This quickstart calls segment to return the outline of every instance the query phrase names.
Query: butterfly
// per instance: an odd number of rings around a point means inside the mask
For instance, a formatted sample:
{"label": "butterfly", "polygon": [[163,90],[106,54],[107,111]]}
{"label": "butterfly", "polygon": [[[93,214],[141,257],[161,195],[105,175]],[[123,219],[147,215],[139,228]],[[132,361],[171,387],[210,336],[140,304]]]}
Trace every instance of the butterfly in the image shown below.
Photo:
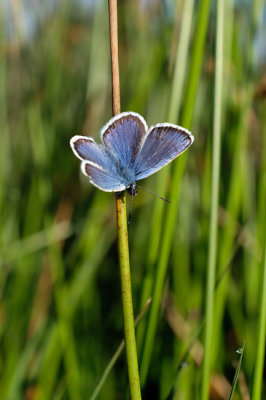
{"label": "butterfly", "polygon": [[70,143],[72,149],[74,153],[82,162],[81,169],[84,174],[89,177],[91,183],[101,190],[108,192],[120,192],[126,190],[133,196],[137,194],[136,187],[136,181],[146,178],[158,171],[177,157],[182,153],[193,143],[194,139],[193,135],[186,129],[182,127],[168,123],[160,123],[150,127],[149,130],[145,120],[140,114],[133,112],[122,112],[109,120],[101,130],[100,135],[102,144],[97,143],[90,137],[77,135],[71,138]]}

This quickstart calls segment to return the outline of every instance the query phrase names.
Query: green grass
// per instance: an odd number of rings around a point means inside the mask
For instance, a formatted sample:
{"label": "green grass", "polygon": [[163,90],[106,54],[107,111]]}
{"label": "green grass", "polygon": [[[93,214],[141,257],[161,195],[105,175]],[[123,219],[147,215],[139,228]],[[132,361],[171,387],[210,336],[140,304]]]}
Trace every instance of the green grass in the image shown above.
{"label": "green grass", "polygon": [[208,255],[206,293],[206,325],[204,339],[204,355],[202,385],[202,400],[209,399],[209,388],[211,364],[212,343],[213,333],[213,322],[214,318],[213,314],[215,283],[215,277],[217,260],[218,224],[219,192],[220,182],[221,137],[223,104],[223,92],[222,90],[224,81],[223,76],[223,66],[224,60],[223,56],[224,30],[224,2],[220,0],[217,4],[216,39],[215,44],[215,70],[214,93],[214,106],[213,129],[212,164],[211,193],[210,218],[208,249]]}
{"label": "green grass", "polygon": [[[207,399],[210,387],[213,400],[219,384],[222,388],[222,398],[229,399],[236,368],[236,351],[245,341],[245,349],[234,393],[234,399],[242,399],[244,385],[253,400],[266,397],[264,369],[265,343],[265,228],[266,222],[265,185],[265,55],[258,46],[259,33],[265,31],[265,2],[224,2],[223,63],[222,86],[214,95],[219,61],[215,36],[217,29],[217,6],[208,1],[190,1],[154,2],[149,10],[137,6],[135,1],[119,2],[119,46],[121,85],[121,110],[137,111],[145,117],[149,125],[167,121],[181,125],[191,130],[195,137],[194,145],[173,164],[140,184],[173,201],[169,206],[143,190],[135,199],[129,238],[134,312],[136,316],[150,296],[154,299],[136,329],[143,399]],[[87,134],[99,140],[98,131],[112,115],[110,62],[107,1],[89,10],[70,0],[57,7],[54,13],[39,20],[35,36],[24,42],[19,23],[14,24],[14,35],[6,33],[8,20],[1,8],[0,61],[0,359],[0,398],[4,400],[78,400],[90,398],[101,381],[98,399],[125,399],[129,394],[125,353],[112,360],[123,337],[123,327],[116,239],[115,198],[92,187],[79,171],[79,163],[70,151],[69,140],[73,134]],[[214,151],[213,123],[218,117],[221,133],[219,182],[214,170],[217,157]],[[217,251],[212,268],[207,260],[211,249],[210,227],[217,231]],[[213,273],[210,297],[206,282],[208,273]],[[219,202],[210,199],[213,190],[219,191]],[[35,12],[44,17],[41,4]],[[212,323],[205,308],[212,311]],[[204,360],[202,348],[208,349]],[[215,206],[217,214],[210,212]]]}

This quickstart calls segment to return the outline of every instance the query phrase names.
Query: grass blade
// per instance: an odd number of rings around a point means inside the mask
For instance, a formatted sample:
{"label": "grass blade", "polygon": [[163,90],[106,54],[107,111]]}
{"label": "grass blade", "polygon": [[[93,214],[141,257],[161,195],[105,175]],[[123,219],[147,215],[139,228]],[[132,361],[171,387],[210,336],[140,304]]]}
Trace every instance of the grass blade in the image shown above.
{"label": "grass blade", "polygon": [[202,382],[202,399],[207,400],[209,396],[209,383],[211,364],[212,336],[213,316],[214,293],[215,287],[215,275],[217,251],[218,210],[219,200],[220,161],[221,134],[222,112],[222,95],[223,73],[223,37],[224,15],[224,0],[217,1],[217,19],[216,42],[215,77],[214,110],[213,144],[212,165],[212,182],[211,205],[209,240],[209,246],[207,280],[206,305],[206,325],[204,341],[203,381]]}
{"label": "grass blade", "polygon": [[240,371],[241,366],[244,352],[245,344],[246,343],[244,343],[242,348],[236,352],[240,353],[240,357],[238,362],[236,371],[234,377],[232,386],[229,398],[229,400],[232,400],[234,395],[235,390],[238,378]]}

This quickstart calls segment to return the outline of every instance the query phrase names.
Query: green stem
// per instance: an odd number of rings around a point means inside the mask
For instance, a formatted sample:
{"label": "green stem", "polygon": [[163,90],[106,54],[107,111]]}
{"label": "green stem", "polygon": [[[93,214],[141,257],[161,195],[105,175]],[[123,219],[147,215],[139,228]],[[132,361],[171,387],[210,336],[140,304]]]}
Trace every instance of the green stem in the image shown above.
{"label": "green stem", "polygon": [[[125,191],[116,195],[116,207],[117,225],[118,245],[121,282],[122,304],[123,311],[124,331],[128,369],[131,396],[132,400],[140,400],[141,396],[139,375],[136,344],[132,297],[130,268],[128,238],[127,221],[126,198]],[[109,15],[110,37],[112,76],[112,99],[113,115],[120,114],[120,95],[119,72],[118,47],[118,29],[117,6],[117,0],[109,0]]]}
{"label": "green stem", "polygon": [[139,375],[137,356],[134,321],[132,297],[129,256],[127,223],[126,200],[125,191],[116,196],[117,215],[118,245],[120,265],[121,282],[122,304],[123,308],[124,330],[129,377],[130,389],[132,400],[137,400],[141,399]]}
{"label": "green stem", "polygon": [[212,182],[211,207],[209,241],[208,267],[207,278],[206,311],[206,326],[204,340],[204,356],[203,369],[202,392],[202,400],[207,400],[209,397],[209,383],[211,364],[212,336],[213,314],[213,310],[215,283],[215,273],[217,253],[217,235],[218,215],[219,193],[220,161],[221,126],[222,97],[223,67],[223,35],[224,13],[224,0],[217,1],[217,19],[216,42],[215,77],[214,100],[214,116],[213,139],[212,168]]}

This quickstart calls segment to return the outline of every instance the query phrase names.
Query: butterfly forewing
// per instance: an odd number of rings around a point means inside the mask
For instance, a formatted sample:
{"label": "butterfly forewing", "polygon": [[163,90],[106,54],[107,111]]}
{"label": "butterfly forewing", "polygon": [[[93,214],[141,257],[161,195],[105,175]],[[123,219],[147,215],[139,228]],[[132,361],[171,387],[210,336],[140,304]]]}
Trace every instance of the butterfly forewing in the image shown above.
{"label": "butterfly forewing", "polygon": [[131,169],[135,162],[137,155],[145,137],[148,128],[146,122],[139,114],[131,112],[125,112],[111,119],[103,128],[101,133],[102,141],[110,150],[114,152],[122,167]]}
{"label": "butterfly forewing", "polygon": [[194,139],[190,132],[181,127],[170,124],[158,124],[150,129],[144,142],[142,148],[141,148],[134,164],[136,180],[145,178],[153,174],[173,160],[188,148],[192,144]]}

